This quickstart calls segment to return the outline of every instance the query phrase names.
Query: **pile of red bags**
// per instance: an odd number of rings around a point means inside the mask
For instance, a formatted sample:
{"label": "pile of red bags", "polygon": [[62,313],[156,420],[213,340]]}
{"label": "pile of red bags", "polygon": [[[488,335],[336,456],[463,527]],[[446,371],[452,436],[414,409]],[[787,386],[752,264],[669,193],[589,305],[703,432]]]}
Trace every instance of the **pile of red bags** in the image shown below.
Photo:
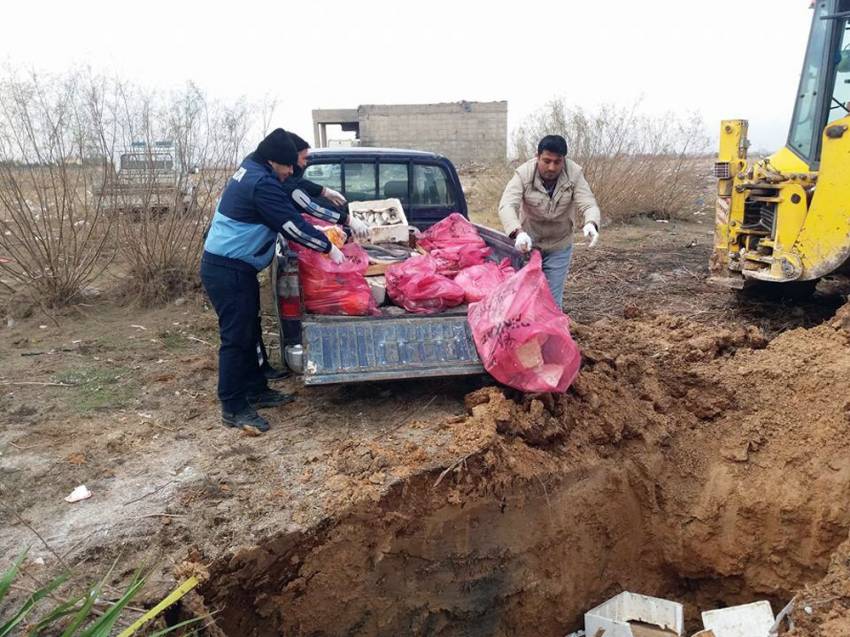
{"label": "pile of red bags", "polygon": [[412,313],[436,313],[461,304],[464,300],[464,290],[452,280],[438,273],[437,261],[429,255],[423,255],[410,258],[400,263],[390,266],[386,273],[386,284],[387,294],[393,302]]}
{"label": "pile of red bags", "polygon": [[417,243],[433,257],[437,265],[437,271],[444,276],[453,277],[465,268],[483,263],[492,252],[480,236],[475,226],[458,213],[453,213],[436,224],[423,233]]}
{"label": "pile of red bags", "polygon": [[364,274],[369,266],[369,258],[364,249],[355,243],[346,244],[340,249],[347,258],[342,264],[336,264],[325,254],[299,246],[293,242],[291,245],[298,255],[299,275],[302,286],[305,308],[310,313],[329,315],[348,315],[355,316],[380,314]]}
{"label": "pile of red bags", "polygon": [[535,250],[527,266],[497,286],[490,295],[469,307],[468,319],[479,355],[487,372],[504,384],[526,392],[564,392],[576,377],[580,364],[580,350],[569,334],[569,319],[555,304],[542,270],[541,254]]}
{"label": "pile of red bags", "polygon": [[465,303],[473,303],[483,299],[494,291],[496,287],[515,272],[509,259],[505,258],[498,264],[492,261],[487,261],[479,265],[474,265],[460,271],[453,280],[465,291]]}

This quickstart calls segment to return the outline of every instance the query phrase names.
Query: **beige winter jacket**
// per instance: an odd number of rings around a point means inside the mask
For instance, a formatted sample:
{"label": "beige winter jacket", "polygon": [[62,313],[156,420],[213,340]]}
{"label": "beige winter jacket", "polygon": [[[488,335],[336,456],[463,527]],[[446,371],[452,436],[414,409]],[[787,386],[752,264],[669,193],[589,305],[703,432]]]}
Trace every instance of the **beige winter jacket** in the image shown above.
{"label": "beige winter jacket", "polygon": [[582,173],[581,167],[569,159],[565,159],[564,171],[560,175],[551,198],[546,190],[536,168],[538,159],[532,158],[517,168],[513,176],[506,186],[499,205],[499,215],[506,233],[510,234],[521,229],[530,235],[535,247],[545,252],[566,248],[572,241],[576,210],[582,214],[584,223],[593,222],[599,227],[601,219],[600,211],[593,194]]}

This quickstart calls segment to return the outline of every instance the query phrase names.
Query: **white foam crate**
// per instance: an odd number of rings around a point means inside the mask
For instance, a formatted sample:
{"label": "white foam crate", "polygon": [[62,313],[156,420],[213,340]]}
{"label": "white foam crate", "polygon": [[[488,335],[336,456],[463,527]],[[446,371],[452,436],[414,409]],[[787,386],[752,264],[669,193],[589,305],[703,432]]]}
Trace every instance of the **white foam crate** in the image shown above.
{"label": "white foam crate", "polygon": [[753,603],[708,611],[702,612],[703,628],[713,630],[715,637],[768,637],[775,621],[774,615],[769,601],[761,601]]}
{"label": "white foam crate", "polygon": [[374,225],[368,224],[370,229],[369,243],[407,243],[409,239],[409,225],[401,201],[397,198],[390,198],[381,200],[350,202],[348,206],[349,213],[361,220],[365,221],[363,213],[367,211],[380,211],[395,208],[399,213],[401,220],[399,224],[381,225]]}
{"label": "white foam crate", "polygon": [[623,592],[585,613],[584,619],[586,635],[593,636],[601,633],[605,637],[637,637],[647,633],[628,622],[638,622],[655,626],[672,633],[678,637],[682,637],[684,629],[683,605],[669,600],[627,592]]}

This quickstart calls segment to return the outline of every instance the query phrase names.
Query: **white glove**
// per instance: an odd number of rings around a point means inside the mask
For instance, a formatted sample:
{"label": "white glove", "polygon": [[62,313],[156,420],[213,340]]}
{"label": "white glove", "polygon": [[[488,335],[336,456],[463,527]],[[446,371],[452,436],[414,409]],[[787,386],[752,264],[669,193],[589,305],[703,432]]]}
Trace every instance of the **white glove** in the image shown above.
{"label": "white glove", "polygon": [[345,256],[341,250],[334,245],[333,244],[330,251],[328,254],[331,260],[335,264],[342,264],[345,260]]}
{"label": "white glove", "polygon": [[522,252],[526,253],[530,251],[532,247],[532,240],[530,236],[526,233],[521,231],[517,235],[515,241],[515,247]]}
{"label": "white glove", "polygon": [[363,221],[349,214],[348,221],[348,225],[352,231],[356,239],[361,240],[366,240],[369,236],[369,226]]}
{"label": "white glove", "polygon": [[589,238],[589,242],[588,247],[592,248],[597,243],[599,236],[598,230],[593,222],[589,222],[584,225],[583,229],[583,233],[585,237]]}
{"label": "white glove", "polygon": [[332,189],[324,186],[321,195],[330,201],[335,205],[340,207],[346,205],[346,200],[344,196],[340,193]]}

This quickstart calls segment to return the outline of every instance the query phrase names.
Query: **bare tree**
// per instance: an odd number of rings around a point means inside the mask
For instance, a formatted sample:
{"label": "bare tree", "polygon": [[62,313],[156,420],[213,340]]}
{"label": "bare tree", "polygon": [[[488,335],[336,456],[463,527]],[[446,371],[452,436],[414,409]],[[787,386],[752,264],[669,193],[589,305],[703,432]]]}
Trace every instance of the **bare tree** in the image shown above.
{"label": "bare tree", "polygon": [[0,258],[0,269],[4,276],[2,288],[6,295],[21,294],[46,307],[56,307],[77,300],[82,289],[93,281],[110,263],[114,253],[108,242],[111,220],[105,213],[96,185],[103,168],[103,157],[97,154],[100,132],[104,124],[96,107],[102,96],[103,87],[87,80],[85,74],[71,73],[61,77],[41,77],[35,73],[22,76],[9,72],[0,81]]}
{"label": "bare tree", "polygon": [[277,98],[267,94],[263,99],[259,106],[261,122],[261,132],[263,136],[267,135],[271,130],[272,121],[274,120],[275,113],[278,103]]}
{"label": "bare tree", "polygon": [[118,236],[122,254],[129,267],[130,289],[146,304],[164,301],[197,285],[197,274],[204,233],[211,219],[217,199],[226,180],[241,157],[246,134],[252,120],[252,107],[243,104],[227,105],[210,100],[196,87],[190,84],[181,92],[165,97],[143,93],[124,86],[114,112],[118,125],[114,147],[119,162],[131,163],[132,167],[122,166],[107,191],[111,209],[118,220]]}

